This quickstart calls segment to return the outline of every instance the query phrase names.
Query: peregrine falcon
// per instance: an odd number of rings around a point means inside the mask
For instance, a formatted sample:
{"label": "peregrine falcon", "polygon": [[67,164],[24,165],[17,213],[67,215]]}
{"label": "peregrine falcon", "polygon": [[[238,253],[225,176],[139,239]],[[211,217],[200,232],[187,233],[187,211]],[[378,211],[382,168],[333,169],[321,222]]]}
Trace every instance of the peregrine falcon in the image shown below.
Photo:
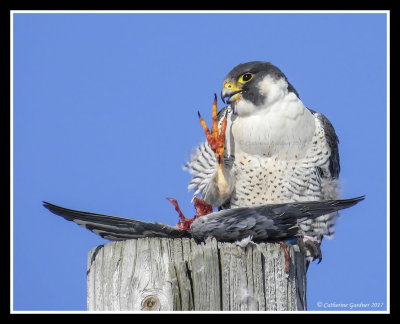
{"label": "peregrine falcon", "polygon": [[[197,213],[193,219],[186,219],[181,212],[176,199],[168,198],[178,212],[181,220],[176,227],[166,225],[73,210],[44,202],[44,206],[52,212],[78,224],[107,239],[115,241],[143,237],[167,237],[174,238],[191,237],[198,241],[213,237],[219,241],[232,242],[250,238],[255,242],[265,241],[280,242],[296,237],[298,243],[309,260],[322,257],[319,247],[323,237],[333,235],[337,211],[354,205],[365,198],[339,199],[338,188],[339,162],[338,139],[332,125],[325,116],[306,107],[301,101],[297,92],[280,70],[269,62],[256,61],[237,65],[224,79],[221,98],[228,105],[218,112],[216,95],[213,102],[212,128],[210,132],[199,112],[200,122],[205,132],[207,140],[200,144],[186,166],[193,176],[188,188],[194,191],[194,200]],[[213,212],[213,206],[219,211]]]}
{"label": "peregrine falcon", "polygon": [[[301,100],[298,93],[280,69],[268,62],[256,61],[237,65],[224,79],[221,97],[228,105],[219,112],[217,118],[219,127],[225,134],[225,142],[217,149],[213,148],[212,137],[200,145],[186,166],[193,176],[188,188],[194,190],[194,196],[200,194],[206,202],[221,209],[257,206],[269,204],[327,200],[338,200],[338,179],[340,168],[338,146],[338,138],[331,123],[324,115],[306,107]],[[304,240],[316,244],[318,249],[323,236],[331,237],[334,233],[337,211],[300,222],[299,228]],[[319,250],[317,257],[321,257]]]}

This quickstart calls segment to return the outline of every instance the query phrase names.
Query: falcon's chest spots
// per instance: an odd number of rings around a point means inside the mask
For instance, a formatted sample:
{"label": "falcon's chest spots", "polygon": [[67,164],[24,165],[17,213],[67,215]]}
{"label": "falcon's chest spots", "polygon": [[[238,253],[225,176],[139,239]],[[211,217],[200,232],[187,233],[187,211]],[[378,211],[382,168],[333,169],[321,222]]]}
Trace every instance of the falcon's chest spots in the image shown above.
{"label": "falcon's chest spots", "polygon": [[238,154],[235,158],[235,163],[234,168],[236,179],[235,191],[231,201],[234,206],[248,206],[269,203],[275,203],[289,201],[289,197],[287,191],[287,182],[291,174],[295,169],[296,161],[280,160],[276,157],[262,157],[246,154]]}
{"label": "falcon's chest spots", "polygon": [[233,168],[233,173],[236,179],[234,192],[231,201],[232,206],[248,206],[269,203],[281,203],[296,200],[312,200],[321,198],[321,185],[319,176],[316,167],[322,167],[328,162],[329,153],[323,143],[323,133],[316,123],[317,131],[312,140],[310,146],[306,152],[302,152],[302,158],[293,152],[297,152],[292,149],[292,156],[287,153],[283,159],[278,153],[271,156],[262,156],[255,154],[246,153],[242,151],[236,153]]}

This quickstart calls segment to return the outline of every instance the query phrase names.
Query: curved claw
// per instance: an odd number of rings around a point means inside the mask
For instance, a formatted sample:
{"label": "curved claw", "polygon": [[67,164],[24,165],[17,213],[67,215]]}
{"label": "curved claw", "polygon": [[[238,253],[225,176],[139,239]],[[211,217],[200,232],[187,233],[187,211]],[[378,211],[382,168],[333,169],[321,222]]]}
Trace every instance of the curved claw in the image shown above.
{"label": "curved claw", "polygon": [[312,259],[314,262],[317,258],[318,260],[318,265],[322,260],[322,253],[320,247],[320,243],[315,239],[309,236],[298,237],[298,244],[300,249],[305,256],[313,258]]}

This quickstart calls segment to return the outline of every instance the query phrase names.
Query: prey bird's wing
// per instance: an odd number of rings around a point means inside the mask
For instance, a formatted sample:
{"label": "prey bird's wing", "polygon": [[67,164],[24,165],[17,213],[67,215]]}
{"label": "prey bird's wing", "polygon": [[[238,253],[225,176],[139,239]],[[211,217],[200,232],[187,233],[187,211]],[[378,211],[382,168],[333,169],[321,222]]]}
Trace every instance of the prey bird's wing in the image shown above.
{"label": "prey bird's wing", "polygon": [[118,241],[130,239],[149,237],[157,237],[176,238],[191,237],[190,233],[184,230],[179,229],[175,227],[164,224],[139,221],[132,219],[123,218],[99,214],[74,210],[58,206],[47,202],[43,202],[43,206],[55,214],[61,216],[67,220],[72,221],[100,236],[111,241]]}
{"label": "prey bird's wing", "polygon": [[336,200],[332,200],[301,202],[262,205],[253,207],[243,207],[224,210],[200,217],[193,222],[190,229],[193,237],[199,241],[205,240],[209,237],[214,237],[219,241],[234,242],[250,236],[254,242],[261,241],[280,241],[294,236],[298,234],[300,223],[320,216],[353,206],[365,198],[364,196],[355,198]]}
{"label": "prey bird's wing", "polygon": [[297,235],[299,231],[299,223],[352,206],[363,200],[364,196],[355,198],[335,200],[313,201],[263,205],[251,207],[243,207],[223,210],[199,217],[192,224],[189,232],[166,224],[145,222],[136,220],[68,209],[44,201],[43,206],[53,213],[77,224],[108,240],[115,241],[148,237],[181,238],[193,238],[197,241],[203,241],[210,237],[214,237],[217,241],[226,242],[237,241],[250,236],[254,242],[269,241],[280,241]]}

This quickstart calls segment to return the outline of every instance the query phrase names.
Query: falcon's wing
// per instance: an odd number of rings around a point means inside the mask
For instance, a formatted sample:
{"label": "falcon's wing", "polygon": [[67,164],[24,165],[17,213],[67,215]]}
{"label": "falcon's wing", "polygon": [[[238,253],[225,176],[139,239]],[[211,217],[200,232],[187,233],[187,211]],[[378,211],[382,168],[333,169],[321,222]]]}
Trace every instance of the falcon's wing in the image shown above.
{"label": "falcon's wing", "polygon": [[335,130],[333,126],[327,117],[322,114],[308,108],[315,118],[317,118],[321,123],[325,133],[325,138],[331,152],[329,160],[329,174],[325,174],[327,173],[322,171],[322,177],[329,177],[335,179],[339,178],[340,168],[340,160],[338,146],[339,140],[336,134]]}
{"label": "falcon's wing", "polygon": [[159,223],[154,223],[139,221],[132,219],[123,218],[99,214],[80,211],[65,208],[47,202],[43,202],[43,206],[55,214],[61,216],[67,220],[72,221],[100,236],[111,241],[119,241],[123,240],[147,237],[157,237],[176,238],[191,237],[190,233],[184,230],[179,229],[175,227]]}
{"label": "falcon's wing", "polygon": [[195,220],[191,226],[192,237],[201,242],[209,237],[214,237],[219,241],[225,241],[230,242],[240,240],[252,235],[252,241],[272,241],[283,240],[296,235],[299,229],[298,226],[301,222],[343,209],[348,208],[363,200],[364,196],[356,198],[337,200],[314,201],[264,205],[253,207],[243,207],[224,210],[201,217]]}

